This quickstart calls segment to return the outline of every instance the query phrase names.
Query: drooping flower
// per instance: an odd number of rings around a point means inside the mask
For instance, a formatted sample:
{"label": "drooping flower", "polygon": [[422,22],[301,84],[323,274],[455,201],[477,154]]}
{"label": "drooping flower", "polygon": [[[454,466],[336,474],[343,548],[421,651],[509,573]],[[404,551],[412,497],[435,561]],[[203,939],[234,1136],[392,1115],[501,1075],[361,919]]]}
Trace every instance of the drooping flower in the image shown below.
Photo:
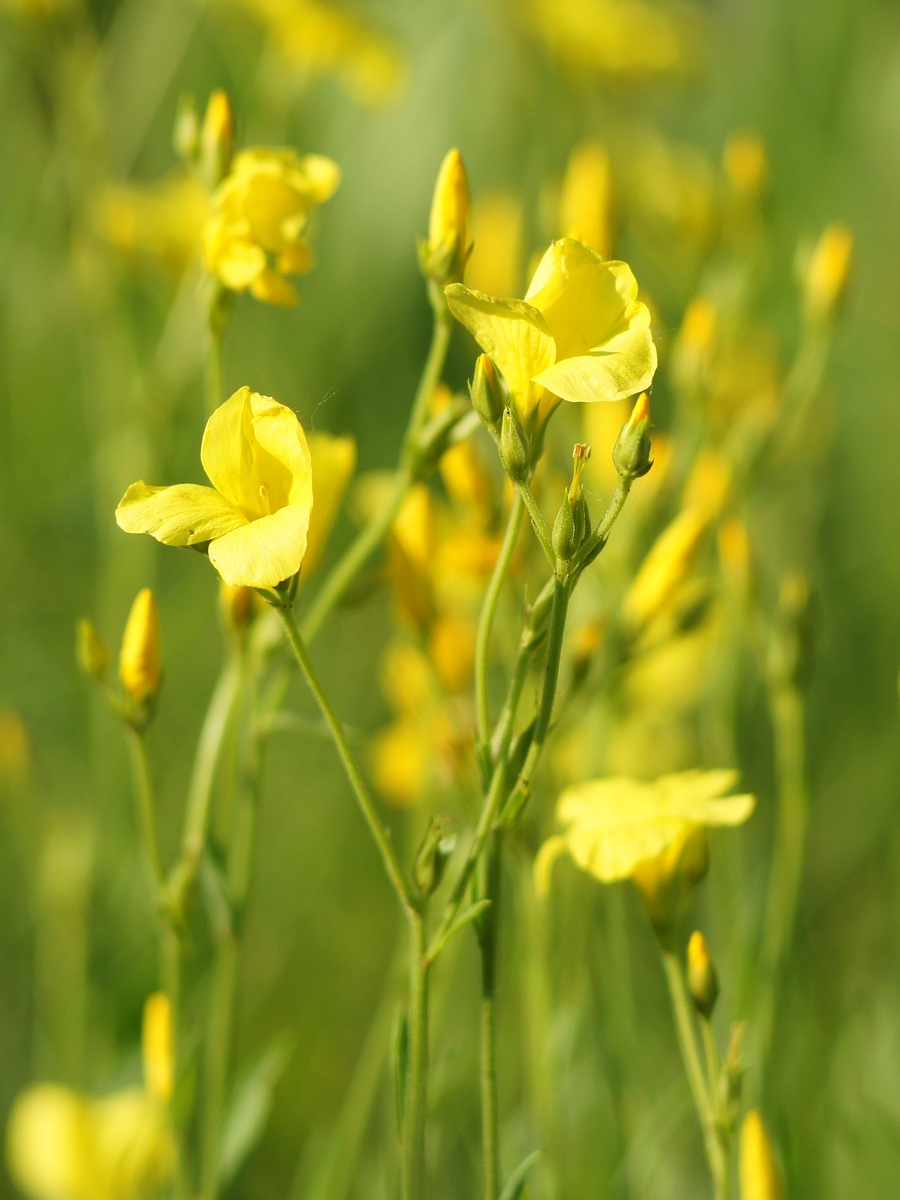
{"label": "drooping flower", "polygon": [[170,1181],[174,1165],[174,1147],[165,1109],[169,1097],[171,1065],[164,1060],[170,1049],[159,1045],[160,1024],[169,1019],[168,1001],[161,995],[149,998],[144,1020],[144,1058],[148,1068],[146,1087],[132,1086],[99,1098],[53,1083],[39,1083],[25,1089],[14,1102],[7,1130],[8,1167],[15,1183],[31,1200],[139,1200],[158,1193]]}
{"label": "drooping flower", "polygon": [[229,586],[272,587],[296,574],[304,557],[313,498],[311,457],[303,429],[293,410],[244,386],[214,412],[207,423],[201,446],[201,460],[213,487],[191,484],[156,487],[140,481],[128,488],[116,511],[117,523],[126,532],[147,533],[166,545],[203,547],[222,578]]}
{"label": "drooping flower", "polygon": [[648,387],[656,368],[656,352],[650,329],[650,315],[647,306],[637,299],[637,283],[628,264],[605,260],[591,248],[567,237],[554,242],[543,256],[523,300],[492,297],[456,283],[445,289],[450,309],[504,374],[523,420],[533,412],[546,392],[572,402],[612,401],[631,396]]}
{"label": "drooping flower", "polygon": [[213,199],[213,212],[206,226],[204,242],[207,268],[228,288],[238,292],[247,290],[259,300],[287,306],[297,302],[297,292],[286,276],[305,274],[313,266],[313,254],[304,236],[310,211],[330,198],[340,183],[340,168],[329,158],[319,155],[298,156],[291,148],[250,148],[237,155]]}
{"label": "drooping flower", "polygon": [[576,864],[602,882],[612,882],[634,876],[637,869],[664,856],[670,847],[679,846],[699,827],[737,825],[749,818],[756,800],[749,794],[728,795],[738,779],[736,772],[729,770],[688,770],[645,782],[621,777],[589,781],[566,789],[558,801],[557,816],[565,831],[549,839],[541,849],[534,871],[541,887],[545,889],[553,862],[563,851],[568,851]]}

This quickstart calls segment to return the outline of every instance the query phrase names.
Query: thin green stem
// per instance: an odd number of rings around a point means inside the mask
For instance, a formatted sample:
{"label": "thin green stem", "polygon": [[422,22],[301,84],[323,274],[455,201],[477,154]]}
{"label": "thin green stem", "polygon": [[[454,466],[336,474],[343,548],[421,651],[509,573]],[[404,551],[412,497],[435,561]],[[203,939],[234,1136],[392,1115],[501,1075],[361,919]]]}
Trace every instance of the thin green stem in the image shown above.
{"label": "thin green stem", "polygon": [[291,610],[279,605],[276,610],[281,619],[294,654],[328,726],[349,782],[381,856],[388,877],[403,907],[412,914],[419,912],[420,904],[405,876],[389,834],[380,817],[352,753],[342,726],[320,682]]}
{"label": "thin green stem", "polygon": [[760,957],[760,990],[756,1008],[756,1027],[760,1069],[757,1078],[762,1080],[770,1050],[776,1004],[778,973],[788,953],[795,925],[803,868],[809,804],[805,774],[804,702],[800,691],[791,681],[775,680],[770,683],[769,701],[773,727],[779,798],[776,834]]}
{"label": "thin green stem", "polygon": [[242,668],[239,654],[231,654],[224,665],[211,697],[200,733],[187,799],[180,860],[172,872],[172,896],[177,910],[183,910],[194,884],[207,839],[216,771],[233,714],[241,695]]}
{"label": "thin green stem", "polygon": [[701,1061],[691,1017],[691,1008],[680,961],[675,953],[661,948],[661,953],[671,999],[678,1043],[693,1099],[702,1130],[707,1159],[714,1186],[716,1200],[727,1200],[727,1169],[724,1152],[717,1132],[714,1107]]}
{"label": "thin green stem", "polygon": [[498,833],[493,833],[483,860],[484,872],[483,896],[492,902],[479,919],[478,936],[481,964],[481,1081],[483,1192],[484,1200],[498,1200],[501,1176],[497,1068],[496,994],[497,990],[497,944],[499,919],[501,846]]}
{"label": "thin green stem", "polygon": [[550,530],[543,516],[528,482],[515,482],[517,496],[521,499],[528,511],[534,531],[551,566],[555,566],[556,558],[552,545]]}
{"label": "thin green stem", "polygon": [[603,517],[591,536],[573,557],[569,566],[569,575],[574,574],[585,564],[592,560],[605,546],[613,526],[621,513],[634,482],[634,475],[620,475],[613,495]]}
{"label": "thin green stem", "polygon": [[707,1070],[708,1084],[712,1105],[718,1119],[721,1115],[718,1111],[718,1096],[720,1072],[720,1065],[718,1052],[710,1019],[701,1015],[698,1018],[704,1050]]}
{"label": "thin green stem", "polygon": [[144,734],[128,725],[127,730],[140,832],[145,855],[149,868],[157,904],[162,904],[166,887],[166,876],[159,847],[156,825],[153,787]]}
{"label": "thin green stem", "polygon": [[418,439],[428,415],[428,405],[441,378],[452,331],[449,315],[441,295],[442,308],[438,306],[434,297],[435,319],[431,343],[411,408],[409,420],[401,445],[400,457],[392,492],[384,509],[373,517],[334,566],[319,590],[303,622],[303,638],[309,644],[315,639],[324,623],[360,570],[386,535],[416,477]]}
{"label": "thin green stem", "polygon": [[487,588],[480,616],[476,643],[475,666],[475,684],[478,720],[478,734],[481,745],[487,746],[490,736],[490,712],[488,688],[488,669],[490,642],[498,604],[516,545],[524,512],[522,497],[517,493],[513,500],[503,543]]}
{"label": "thin green stem", "polygon": [[409,909],[410,939],[408,1030],[409,1034],[409,1059],[403,1128],[402,1200],[422,1200],[425,1194],[425,1129],[427,1113],[428,1029],[428,989],[429,963],[426,953],[426,925],[424,912]]}

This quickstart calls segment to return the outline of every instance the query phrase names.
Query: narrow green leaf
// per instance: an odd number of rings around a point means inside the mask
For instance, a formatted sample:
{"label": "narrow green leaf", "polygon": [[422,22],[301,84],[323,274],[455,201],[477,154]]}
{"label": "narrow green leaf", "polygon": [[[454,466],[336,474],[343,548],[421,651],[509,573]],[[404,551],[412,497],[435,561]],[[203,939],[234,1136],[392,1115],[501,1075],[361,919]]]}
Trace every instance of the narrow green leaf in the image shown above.
{"label": "narrow green leaf", "polygon": [[535,1162],[541,1157],[543,1151],[539,1149],[534,1151],[525,1158],[513,1172],[509,1178],[499,1200],[524,1200],[527,1177]]}
{"label": "narrow green leaf", "polygon": [[239,1074],[234,1084],[225,1117],[219,1160],[219,1180],[225,1185],[234,1177],[262,1136],[273,1105],[275,1089],[286,1068],[294,1050],[294,1036],[283,1032],[270,1041],[263,1049]]}

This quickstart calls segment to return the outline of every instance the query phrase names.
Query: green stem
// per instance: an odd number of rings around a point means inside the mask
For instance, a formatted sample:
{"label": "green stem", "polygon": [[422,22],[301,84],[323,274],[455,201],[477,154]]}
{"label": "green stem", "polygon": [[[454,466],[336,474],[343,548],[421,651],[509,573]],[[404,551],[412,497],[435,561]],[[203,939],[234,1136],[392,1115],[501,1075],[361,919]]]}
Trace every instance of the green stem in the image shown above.
{"label": "green stem", "polygon": [[778,974],[789,949],[794,930],[802,876],[809,803],[805,778],[805,751],[804,706],[802,694],[792,682],[776,681],[770,684],[770,708],[773,726],[779,795],[776,835],[760,956],[760,991],[755,1022],[759,1049],[758,1081],[762,1080],[770,1049],[776,1003],[776,989]]}
{"label": "green stem", "polygon": [[409,1036],[409,1058],[403,1127],[402,1200],[421,1200],[425,1193],[425,1129],[427,1110],[428,1028],[428,983],[429,963],[426,953],[426,928],[424,912],[409,909],[410,933],[409,992],[408,1032]]}
{"label": "green stem", "polygon": [[[488,839],[504,807],[509,808],[518,797],[527,798],[531,779],[549,730],[558,681],[570,586],[554,578],[554,596],[549,628],[547,655],[540,705],[528,754],[512,793],[508,794],[507,759],[511,722],[508,727],[505,746],[501,747],[472,843],[452,889],[443,917],[431,942],[428,956],[431,961],[456,918],[467,891],[472,874],[480,859]],[[520,680],[524,684],[524,672]]]}
{"label": "green stem", "polygon": [[236,653],[230,655],[221,672],[210,700],[200,734],[187,798],[181,856],[172,874],[172,897],[177,911],[183,911],[195,881],[207,839],[216,771],[228,730],[241,693],[242,671],[240,656]]}
{"label": "green stem", "polygon": [[155,817],[155,806],[152,782],[144,734],[128,725],[128,740],[141,838],[153,885],[157,904],[162,904],[166,887],[166,876],[159,848]]}
{"label": "green stem", "polygon": [[442,374],[452,330],[446,306],[439,308],[433,296],[435,319],[430,349],[415,394],[407,427],[401,445],[400,459],[392,492],[383,510],[372,518],[335,565],[319,590],[303,622],[303,638],[308,644],[314,640],[329,615],[339,602],[359,571],[386,535],[402,505],[416,477],[416,460],[419,436],[428,415],[428,405]]}
{"label": "green stem", "polygon": [[604,547],[609,537],[612,528],[621,513],[634,482],[634,475],[620,475],[613,495],[603,517],[591,536],[573,557],[569,566],[569,576],[575,573],[585,564],[592,560]]}
{"label": "green stem", "polygon": [[716,1200],[727,1200],[727,1171],[726,1158],[716,1128],[716,1117],[704,1073],[691,1020],[691,1009],[681,964],[677,956],[669,950],[660,949],[671,998],[679,1047],[703,1135],[708,1163],[713,1182]]}
{"label": "green stem", "polygon": [[516,493],[527,509],[536,535],[551,566],[555,566],[556,558],[553,548],[549,529],[528,482],[515,482]]}
{"label": "green stem", "polygon": [[481,964],[481,1081],[483,1190],[484,1200],[498,1200],[501,1176],[496,1045],[497,940],[498,932],[500,892],[500,839],[494,832],[483,860],[485,879],[481,894],[492,902],[481,916],[478,926],[478,936]]}
{"label": "green stem", "polygon": [[349,746],[342,726],[319,680],[291,610],[277,605],[276,610],[283,623],[290,644],[300,667],[327,723],[346,775],[381,856],[388,877],[402,905],[411,914],[419,914],[420,904],[404,874],[389,834],[382,822]]}
{"label": "green stem", "polygon": [[478,735],[481,746],[487,746],[490,736],[490,716],[488,686],[488,666],[490,642],[499,599],[515,548],[521,526],[524,508],[521,496],[517,493],[513,500],[503,543],[486,592],[480,616],[477,636],[475,662],[475,684],[478,720]]}

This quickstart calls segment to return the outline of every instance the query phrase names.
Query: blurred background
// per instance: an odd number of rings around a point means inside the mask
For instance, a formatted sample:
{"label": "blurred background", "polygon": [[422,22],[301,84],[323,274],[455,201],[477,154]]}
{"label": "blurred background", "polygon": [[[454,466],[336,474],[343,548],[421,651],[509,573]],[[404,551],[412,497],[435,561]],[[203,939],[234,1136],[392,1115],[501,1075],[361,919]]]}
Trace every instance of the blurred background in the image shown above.
{"label": "blurred background", "polygon": [[[796,551],[812,580],[814,644],[807,699],[812,817],[796,934],[783,986],[765,1101],[794,1197],[888,1197],[900,1172],[900,970],[897,694],[898,679],[900,364],[900,9],[888,0],[739,0],[690,6],[605,0],[373,0],[353,6],[354,36],[337,40],[291,25],[290,5],[251,0],[5,0],[0,15],[0,162],[0,578],[0,1119],[29,1080],[53,1079],[100,1093],[139,1077],[140,1006],[156,984],[155,930],[135,840],[126,752],[112,718],[74,665],[74,622],[87,614],[115,647],[135,592],[152,585],[160,606],[166,680],[151,738],[164,848],[175,850],[196,736],[220,660],[214,577],[200,557],[174,554],[117,530],[112,512],[131,481],[200,480],[197,446],[203,423],[203,320],[182,223],[186,202],[158,190],[179,171],[171,137],[180,97],[225,87],[235,107],[239,145],[276,144],[329,155],[341,165],[344,182],[313,228],[317,268],[299,282],[300,305],[277,310],[240,297],[224,348],[225,395],[244,383],[295,408],[308,428],[355,434],[361,471],[392,467],[431,331],[417,256],[438,165],[449,146],[461,148],[488,233],[476,238],[470,282],[492,293],[521,295],[531,254],[557,235],[556,198],[573,146],[595,138],[612,154],[613,252],[629,261],[653,305],[655,334],[665,354],[696,286],[714,224],[723,150],[736,129],[757,131],[768,155],[765,234],[758,247],[759,305],[784,356],[797,334],[796,263],[830,221],[848,224],[855,240],[853,277],[825,379],[821,434],[832,443],[813,490],[777,508],[773,538]],[[281,1046],[284,1060],[265,1133],[232,1188],[235,1196],[315,1198],[323,1150],[351,1086],[375,1094],[352,1179],[329,1185],[328,1198],[388,1196],[392,1103],[383,1058],[398,940],[394,905],[329,743],[287,733],[271,740],[243,965],[236,1056],[239,1065]],[[569,995],[546,1034],[557,1052],[556,1135],[570,1158],[564,1186],[536,1177],[534,1196],[670,1198],[699,1194],[700,1150],[680,1078],[662,982],[632,898],[570,877],[557,920],[573,954],[592,946],[591,970],[557,963]],[[437,1006],[433,1154],[442,1182],[434,1200],[478,1193],[474,951],[465,946],[455,987]],[[378,686],[379,652],[391,622],[386,597],[372,588],[333,617],[316,650],[328,683],[360,743],[389,720]],[[746,892],[734,907],[746,925],[757,919],[770,848],[771,760],[765,712],[750,683],[738,742],[744,776],[760,796],[760,814],[745,834]],[[502,1091],[509,1165],[534,1145],[526,1065],[507,1061]],[[509,1024],[528,1026],[538,1002],[526,975],[514,973],[504,1003]],[[509,290],[492,280],[487,238],[511,238]],[[474,344],[456,334],[446,379],[461,388],[473,364]],[[616,922],[633,950],[611,959],[605,939]],[[342,516],[327,552],[332,561],[354,528]],[[664,430],[668,403],[663,382],[654,416]],[[288,706],[312,712],[297,684]],[[16,1194],[0,1171],[0,1196]]]}

